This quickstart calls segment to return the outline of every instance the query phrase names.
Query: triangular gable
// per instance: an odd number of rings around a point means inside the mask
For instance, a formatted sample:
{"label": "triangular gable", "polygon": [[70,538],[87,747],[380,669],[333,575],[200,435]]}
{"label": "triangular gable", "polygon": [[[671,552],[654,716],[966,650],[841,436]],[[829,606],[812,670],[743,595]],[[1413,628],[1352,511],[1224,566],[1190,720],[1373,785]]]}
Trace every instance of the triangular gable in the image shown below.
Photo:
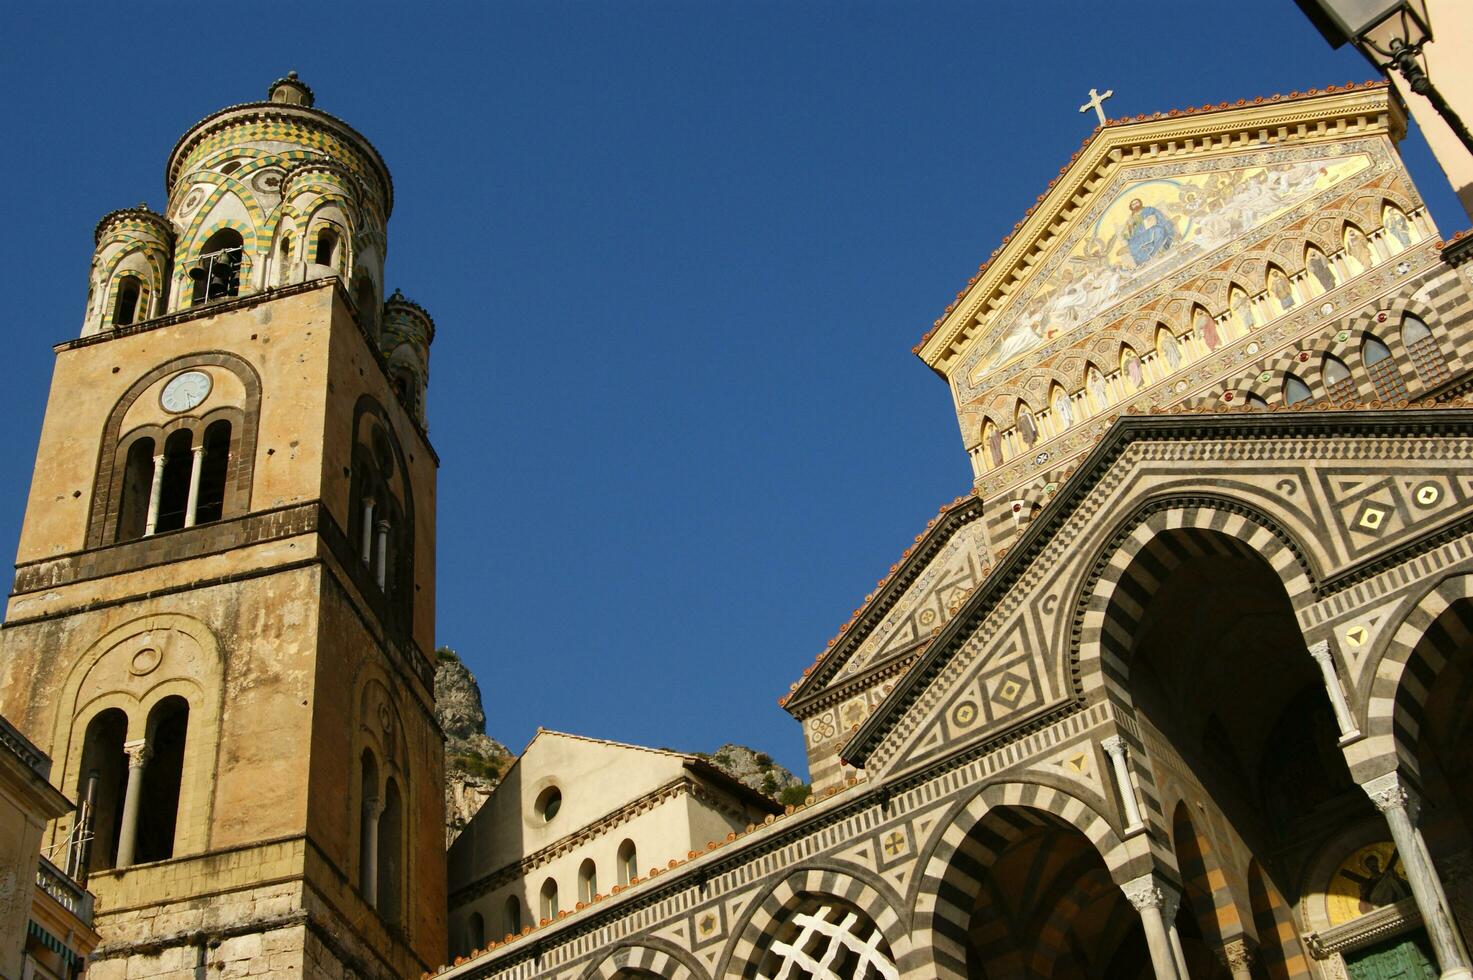
{"label": "triangular gable", "polygon": [[[1066,344],[1093,318],[1107,314],[1122,302],[1300,206],[1370,165],[1364,153],[1335,148],[1338,141],[1360,133],[1400,135],[1405,127],[1384,83],[1369,83],[1302,97],[1261,99],[1199,112],[1158,114],[1110,124],[1095,133],[914,350],[927,364],[952,381],[962,401],[985,389],[995,375],[1033,353]],[[1283,160],[1275,151],[1279,143],[1316,137],[1325,141],[1309,159]]]}
{"label": "triangular gable", "polygon": [[863,684],[865,679],[895,660],[910,654],[937,632],[986,574],[988,547],[982,522],[980,501],[972,496],[958,498],[944,507],[869,596],[793,686],[780,703],[796,717],[803,718],[807,706],[828,692]]}

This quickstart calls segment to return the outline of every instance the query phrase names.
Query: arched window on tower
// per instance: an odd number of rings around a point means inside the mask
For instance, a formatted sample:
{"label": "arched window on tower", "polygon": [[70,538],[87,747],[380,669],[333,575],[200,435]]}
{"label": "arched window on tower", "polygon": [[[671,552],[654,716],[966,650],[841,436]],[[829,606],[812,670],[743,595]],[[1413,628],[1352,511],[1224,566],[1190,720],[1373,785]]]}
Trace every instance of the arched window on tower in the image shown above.
{"label": "arched window on tower", "polygon": [[80,864],[88,870],[98,871],[115,867],[126,791],[128,764],[124,749],[128,720],[121,709],[111,708],[101,712],[89,722],[84,738],[79,783],[75,789],[79,807],[77,818],[82,825],[84,843]]}
{"label": "arched window on tower", "polygon": [[330,227],[323,227],[318,231],[313,262],[322,266],[333,266],[338,253],[339,237],[336,231]]}
{"label": "arched window on tower", "polygon": [[134,323],[137,317],[141,291],[140,280],[134,276],[123,276],[118,281],[112,321],[115,327],[128,325]]}
{"label": "arched window on tower", "polygon": [[147,724],[148,756],[144,770],[141,805],[138,811],[138,826],[135,860],[138,864],[172,858],[184,767],[189,715],[189,703],[180,696],[169,696],[160,701],[150,713]]}
{"label": "arched window on tower", "polygon": [[598,893],[596,866],[592,859],[585,859],[581,864],[578,875],[579,889],[579,901],[585,904],[591,904]]}
{"label": "arched window on tower", "polygon": [[638,861],[636,847],[632,839],[625,839],[619,846],[617,854],[617,882],[621,885],[627,885],[638,876]]}
{"label": "arched window on tower", "polygon": [[153,533],[161,533],[184,528],[188,508],[193,467],[192,430],[180,429],[172,433],[165,442],[162,475],[157,496],[156,518],[152,529]]}
{"label": "arched window on tower", "polygon": [[551,921],[555,919],[559,908],[558,889],[555,879],[550,877],[545,880],[540,892],[539,914],[542,920]]}
{"label": "arched window on tower", "polygon": [[378,841],[378,854],[377,907],[381,917],[388,924],[395,926],[401,924],[403,860],[404,853],[402,799],[396,781],[391,777],[386,782],[383,808],[379,818]]}
{"label": "arched window on tower", "polygon": [[1348,366],[1334,355],[1326,353],[1323,358],[1321,372],[1323,384],[1331,401],[1338,404],[1355,401],[1356,387]]}
{"label": "arched window on tower", "polygon": [[509,895],[506,900],[504,910],[504,919],[507,935],[519,935],[523,928],[521,903],[515,895]]}
{"label": "arched window on tower", "polygon": [[378,857],[379,773],[376,758],[370,749],[365,748],[360,758],[360,843],[358,888],[366,903],[371,907],[377,907],[377,861]]}
{"label": "arched window on tower", "polygon": [[350,533],[359,557],[373,584],[388,601],[388,611],[399,626],[408,629],[412,615],[412,558],[413,536],[407,512],[409,507],[407,476],[391,436],[376,413],[360,415],[359,443],[354,447],[350,487]]}
{"label": "arched window on tower", "polygon": [[155,462],[155,443],[152,438],[142,437],[132,442],[128,449],[120,490],[116,540],[121,541],[131,540],[144,536],[147,525]]}
{"label": "arched window on tower", "polygon": [[196,510],[194,524],[202,524],[219,520],[223,517],[228,477],[230,472],[232,427],[230,421],[220,418],[205,428],[199,472],[199,484],[196,492]]}
{"label": "arched window on tower", "polygon": [[1402,320],[1401,336],[1402,342],[1423,384],[1430,388],[1443,384],[1451,380],[1444,354],[1426,323],[1412,314],[1406,314]]}
{"label": "arched window on tower", "polygon": [[1408,391],[1395,360],[1386,344],[1372,334],[1366,334],[1362,344],[1362,360],[1378,397],[1384,401],[1393,403],[1408,399]]}
{"label": "arched window on tower", "polygon": [[207,240],[195,264],[188,272],[193,282],[192,305],[199,305],[209,301],[240,294],[240,269],[243,251],[243,239],[239,232],[227,228],[219,230]]}
{"label": "arched window on tower", "polygon": [[1312,399],[1311,389],[1302,380],[1292,373],[1286,373],[1283,388],[1284,401],[1286,405],[1292,405]]}

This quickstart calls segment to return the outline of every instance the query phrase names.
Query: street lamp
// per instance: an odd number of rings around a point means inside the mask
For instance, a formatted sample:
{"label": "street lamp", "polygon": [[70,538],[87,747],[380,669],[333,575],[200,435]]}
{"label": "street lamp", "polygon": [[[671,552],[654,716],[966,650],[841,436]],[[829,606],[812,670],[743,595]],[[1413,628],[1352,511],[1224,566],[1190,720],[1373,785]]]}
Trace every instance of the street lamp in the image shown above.
{"label": "street lamp", "polygon": [[1425,0],[1296,0],[1297,4],[1334,49],[1350,41],[1382,72],[1395,68],[1406,80],[1410,89],[1428,100],[1469,152],[1473,154],[1473,135],[1432,83],[1417,57],[1432,38]]}

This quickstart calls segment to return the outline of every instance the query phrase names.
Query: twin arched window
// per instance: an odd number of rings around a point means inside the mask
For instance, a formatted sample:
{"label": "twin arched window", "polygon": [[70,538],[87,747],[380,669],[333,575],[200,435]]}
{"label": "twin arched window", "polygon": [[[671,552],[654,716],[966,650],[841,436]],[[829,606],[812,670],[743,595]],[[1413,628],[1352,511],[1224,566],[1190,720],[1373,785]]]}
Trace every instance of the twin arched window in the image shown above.
{"label": "twin arched window", "polygon": [[159,700],[148,713],[142,739],[128,742],[129,716],[122,708],[108,708],[91,719],[85,731],[79,779],[75,788],[83,841],[79,870],[98,871],[172,859],[185,764],[185,748],[189,723],[189,702],[176,694]]}
{"label": "twin arched window", "polygon": [[378,589],[388,601],[388,612],[406,630],[410,623],[413,603],[412,550],[413,541],[408,478],[394,440],[375,412],[371,412],[360,405],[357,428],[359,435],[353,449],[351,472],[349,530],[360,560]]}
{"label": "twin arched window", "polygon": [[405,836],[403,802],[398,783],[392,774],[381,781],[378,761],[371,749],[365,748],[360,759],[361,808],[360,829],[359,891],[368,906],[376,909],[383,920],[390,925],[402,925]]}

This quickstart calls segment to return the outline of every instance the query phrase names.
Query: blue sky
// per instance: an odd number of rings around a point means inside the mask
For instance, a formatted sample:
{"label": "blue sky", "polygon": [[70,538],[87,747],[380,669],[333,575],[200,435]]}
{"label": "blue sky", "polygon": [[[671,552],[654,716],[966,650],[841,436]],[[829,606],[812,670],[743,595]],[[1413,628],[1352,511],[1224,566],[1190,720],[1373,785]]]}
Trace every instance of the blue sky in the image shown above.
{"label": "blue sky", "polygon": [[[1076,111],[1091,87],[1113,88],[1112,117],[1368,79],[1373,70],[1350,50],[1331,51],[1289,0],[1236,0],[1231,4],[1036,2],[1032,3],[544,2],[522,4],[330,4],[230,7],[12,5],[0,65],[13,137],[6,162],[9,395],[0,430],[11,449],[0,466],[0,553],[13,554],[50,374],[51,346],[79,331],[94,222],[106,211],[142,201],[163,209],[162,164],[179,134],[220,106],[261,98],[270,81],[293,68],[317,91],[318,106],[347,120],[377,144],[396,178],[387,281],[430,309],[438,324],[428,399],[440,470],[438,640],[457,649],[480,677],[492,735],[519,751],[539,725],[640,743],[709,751],[728,739],[756,746],[802,772],[801,732],[775,702],[942,503],[970,489],[970,475],[946,387],[909,349],[1090,132],[1093,117]],[[1467,222],[1415,133],[1403,150],[1444,234]]]}

